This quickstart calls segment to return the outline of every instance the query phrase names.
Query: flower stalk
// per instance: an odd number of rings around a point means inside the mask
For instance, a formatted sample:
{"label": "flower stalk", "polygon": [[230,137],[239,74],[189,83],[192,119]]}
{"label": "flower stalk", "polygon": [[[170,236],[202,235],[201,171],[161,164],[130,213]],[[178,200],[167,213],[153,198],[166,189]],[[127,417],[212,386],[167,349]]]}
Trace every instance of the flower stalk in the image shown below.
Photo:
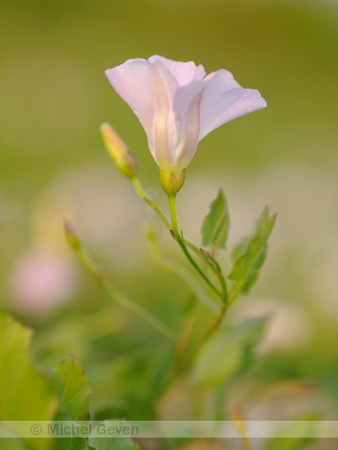
{"label": "flower stalk", "polygon": [[186,245],[183,237],[179,231],[177,223],[176,198],[176,194],[168,196],[170,210],[172,231],[175,238],[182,250],[187,259],[208,285],[214,292],[219,297],[223,300],[223,296],[221,292],[215,287],[201,268],[192,257],[189,252]]}
{"label": "flower stalk", "polygon": [[83,246],[75,231],[73,226],[69,222],[65,222],[64,227],[66,239],[69,244],[74,251],[85,268],[93,277],[99,286],[109,298],[118,304],[141,318],[170,341],[175,344],[177,338],[176,333],[172,330],[155,316],[151,312],[130,299],[117,290],[112,284],[101,267],[96,264]]}

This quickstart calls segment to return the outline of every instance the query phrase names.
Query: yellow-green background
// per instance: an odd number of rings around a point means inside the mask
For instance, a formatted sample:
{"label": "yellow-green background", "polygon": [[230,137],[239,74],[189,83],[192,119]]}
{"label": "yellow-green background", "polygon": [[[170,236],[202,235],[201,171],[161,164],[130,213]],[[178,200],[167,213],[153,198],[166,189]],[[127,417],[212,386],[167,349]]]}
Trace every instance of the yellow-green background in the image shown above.
{"label": "yellow-green background", "polygon": [[[220,184],[225,189],[232,217],[230,244],[250,230],[251,222],[267,202],[278,217],[266,265],[252,296],[241,300],[227,320],[235,322],[240,318],[267,312],[271,315],[271,327],[261,351],[266,361],[259,376],[283,384],[282,395],[271,392],[251,402],[267,413],[269,395],[291,416],[315,411],[322,417],[329,417],[337,393],[336,374],[338,237],[337,124],[337,24],[338,8],[334,1],[155,0],[93,1],[8,0],[2,2],[0,18],[1,47],[0,96],[0,289],[2,306],[38,329],[36,340],[37,358],[45,370],[68,353],[76,353],[91,376],[99,400],[116,396],[107,371],[114,367],[114,358],[155,338],[147,328],[117,308],[113,310],[111,322],[103,323],[108,302],[64,247],[61,226],[62,216],[73,219],[87,244],[108,267],[118,287],[142,303],[151,305],[159,316],[174,324],[189,290],[180,282],[159,270],[152,261],[143,242],[142,227],[146,217],[142,202],[137,199],[127,181],[117,173],[103,147],[99,133],[100,122],[110,122],[126,141],[139,160],[143,182],[156,193],[162,205],[166,206],[164,195],[159,187],[158,170],[148,151],[144,132],[130,108],[114,93],[103,72],[134,57],[147,58],[155,53],[179,61],[192,61],[204,65],[207,72],[223,68],[230,70],[242,86],[259,89],[268,104],[267,108],[234,121],[215,131],[201,142],[187,172],[186,183],[179,196],[179,220],[186,234],[198,239],[199,224]],[[16,307],[13,292],[13,274],[18,260],[27,248],[41,248],[61,253],[78,272],[76,285],[67,303],[45,316],[35,315]],[[172,243],[164,238],[163,247],[173,254]],[[307,382],[311,386],[310,393],[302,391]],[[131,328],[135,331],[132,337],[124,331]],[[109,350],[99,354],[100,345]],[[87,313],[87,323],[80,314]],[[92,313],[102,313],[92,320]]]}

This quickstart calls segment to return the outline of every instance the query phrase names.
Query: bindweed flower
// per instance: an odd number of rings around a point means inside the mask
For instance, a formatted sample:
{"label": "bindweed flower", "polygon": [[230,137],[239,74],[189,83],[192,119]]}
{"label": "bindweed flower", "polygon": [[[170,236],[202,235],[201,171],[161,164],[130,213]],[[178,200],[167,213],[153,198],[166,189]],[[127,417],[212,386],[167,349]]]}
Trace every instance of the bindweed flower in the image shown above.
{"label": "bindweed flower", "polygon": [[176,194],[184,182],[185,170],[194,154],[199,141],[216,128],[238,117],[265,107],[266,103],[257,90],[247,89],[242,88],[234,79],[229,71],[222,69],[207,75],[202,65],[196,66],[194,62],[177,62],[158,56],[152,56],[147,60],[138,58],[129,60],[122,64],[105,72],[111,84],[116,91],[131,108],[140,121],[147,135],[149,148],[161,172],[161,184],[168,195]]}
{"label": "bindweed flower", "polygon": [[25,251],[21,254],[15,264],[10,277],[10,283],[9,287],[15,308],[29,316],[42,317],[51,313],[57,307],[71,300],[76,288],[76,275],[74,267],[70,261],[62,255],[49,248],[33,248]]}

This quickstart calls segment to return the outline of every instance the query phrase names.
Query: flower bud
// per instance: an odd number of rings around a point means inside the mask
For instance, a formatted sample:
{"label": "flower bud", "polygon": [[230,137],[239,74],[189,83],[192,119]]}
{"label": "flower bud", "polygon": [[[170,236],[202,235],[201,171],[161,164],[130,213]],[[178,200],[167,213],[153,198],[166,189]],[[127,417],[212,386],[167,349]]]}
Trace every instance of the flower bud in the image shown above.
{"label": "flower bud", "polygon": [[113,128],[109,124],[105,123],[100,126],[101,132],[105,145],[117,168],[122,174],[132,179],[136,177],[138,172],[138,163],[136,158]]}
{"label": "flower bud", "polygon": [[66,239],[69,245],[75,250],[79,249],[81,245],[80,240],[75,230],[75,228],[72,223],[65,219],[64,224],[64,230]]}
{"label": "flower bud", "polygon": [[170,196],[175,196],[182,187],[184,183],[185,179],[185,169],[178,171],[167,171],[161,170],[160,173],[160,182],[163,189],[169,197]]}

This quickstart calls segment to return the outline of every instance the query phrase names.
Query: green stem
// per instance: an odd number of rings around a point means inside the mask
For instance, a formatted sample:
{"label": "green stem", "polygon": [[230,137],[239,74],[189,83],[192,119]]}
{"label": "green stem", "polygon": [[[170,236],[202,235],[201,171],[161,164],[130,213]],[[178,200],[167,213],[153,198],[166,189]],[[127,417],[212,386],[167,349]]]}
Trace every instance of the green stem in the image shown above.
{"label": "green stem", "polygon": [[[160,393],[159,398],[162,398],[163,396],[171,387],[174,384],[189,370],[198,354],[201,347],[205,341],[209,339],[212,334],[216,331],[222,320],[227,310],[229,303],[223,303],[221,308],[218,314],[213,318],[205,332],[200,339],[197,344],[194,352],[189,359],[185,364],[177,367],[172,377],[163,385]],[[176,352],[180,343],[178,339],[176,346]]]}
{"label": "green stem", "polygon": [[200,267],[195,261],[190,254],[185,243],[185,241],[182,237],[179,231],[177,223],[176,200],[176,195],[168,196],[171,218],[171,228],[173,233],[185,256],[195,269],[209,286],[223,301],[223,295],[218,290],[212,283]]}
{"label": "green stem", "polygon": [[244,283],[239,283],[235,288],[230,291],[230,294],[229,299],[227,303],[227,306],[230,306],[236,299],[241,292],[241,291],[243,284]]}
{"label": "green stem", "polygon": [[207,329],[202,337],[200,341],[200,345],[206,341],[213,332],[217,329],[221,322],[224,316],[228,306],[228,304],[223,304],[218,314],[210,323]]}
{"label": "green stem", "polygon": [[242,436],[240,437],[242,445],[244,450],[254,450],[254,448],[251,444],[251,443],[247,437],[246,436]]}
{"label": "green stem", "polygon": [[[169,379],[162,389],[161,393],[161,397],[165,394],[174,383],[178,381],[180,377],[184,375],[189,369],[192,365],[200,349],[204,342],[208,340],[212,334],[216,331],[221,323],[228,308],[236,299],[240,292],[240,288],[236,288],[227,302],[222,304],[221,308],[218,314],[211,321],[209,325],[204,333],[196,345],[195,350],[191,358],[187,361],[185,365],[177,368],[171,379]],[[249,440],[245,436],[242,440],[243,445],[245,449],[252,450],[252,448]],[[179,345],[179,340],[177,345]]]}
{"label": "green stem", "polygon": [[[157,203],[152,197],[147,194],[140,181],[138,177],[133,177],[132,181],[136,191],[140,197],[144,199],[149,206],[156,212],[162,221],[168,229],[171,229],[171,225],[166,215]],[[213,269],[212,263],[204,258],[201,254],[200,250],[195,244],[185,237],[184,242],[188,248],[205,261],[206,261],[210,268]],[[220,283],[223,296],[223,301],[227,302],[227,291],[226,284],[221,270],[217,275]]]}
{"label": "green stem", "polygon": [[146,234],[148,245],[149,251],[154,260],[158,265],[161,269],[173,274],[181,279],[188,284],[198,299],[208,307],[213,313],[217,313],[219,309],[218,305],[215,301],[210,299],[210,293],[206,293],[204,286],[199,283],[196,283],[196,275],[183,266],[173,263],[162,255],[159,248],[158,244],[155,238],[151,232]]}
{"label": "green stem", "polygon": [[233,295],[229,299],[226,303],[223,303],[219,312],[211,321],[208,326],[206,330],[196,345],[194,354],[191,359],[185,367],[180,369],[177,373],[174,378],[186,371],[192,364],[201,347],[205,341],[209,339],[209,338],[218,328],[221,323],[228,308],[232,304],[239,294],[238,288],[236,289]]}
{"label": "green stem", "polygon": [[74,249],[79,258],[87,270],[94,278],[103,291],[105,292],[107,296],[113,300],[121,306],[139,316],[155,329],[168,339],[175,344],[177,337],[174,331],[172,330],[149,311],[131,300],[121,293],[114,287],[101,269],[94,263],[89,254],[85,251],[80,244],[78,247]]}
{"label": "green stem", "polygon": [[248,437],[247,438],[246,426],[245,421],[241,419],[235,419],[235,425],[240,436],[240,440],[243,448],[245,450],[254,450],[254,448],[251,443]]}
{"label": "green stem", "polygon": [[170,229],[171,225],[165,214],[160,207],[152,197],[147,194],[142,185],[139,179],[139,178],[136,177],[132,179],[133,184],[137,192],[146,202],[151,208],[153,208],[165,225]]}
{"label": "green stem", "polygon": [[[197,344],[194,352],[189,359],[184,365],[177,366],[173,374],[160,389],[157,402],[169,391],[171,387],[181,379],[192,366],[195,360],[202,345],[216,330],[221,322],[227,308],[228,304],[223,304],[221,309],[219,313],[212,321],[204,334]],[[178,349],[176,344],[176,353]],[[179,346],[179,341],[177,343]]]}
{"label": "green stem", "polygon": [[218,277],[221,285],[222,292],[224,297],[224,301],[227,302],[228,297],[227,286],[225,280],[225,279],[222,272],[221,271],[218,273]]}
{"label": "green stem", "polygon": [[[168,229],[171,229],[171,225],[168,219],[163,211],[157,203],[152,197],[147,194],[140,181],[136,176],[132,181],[136,191],[157,214]],[[200,257],[201,255],[198,247],[192,242],[189,239],[185,238],[186,245]]]}

